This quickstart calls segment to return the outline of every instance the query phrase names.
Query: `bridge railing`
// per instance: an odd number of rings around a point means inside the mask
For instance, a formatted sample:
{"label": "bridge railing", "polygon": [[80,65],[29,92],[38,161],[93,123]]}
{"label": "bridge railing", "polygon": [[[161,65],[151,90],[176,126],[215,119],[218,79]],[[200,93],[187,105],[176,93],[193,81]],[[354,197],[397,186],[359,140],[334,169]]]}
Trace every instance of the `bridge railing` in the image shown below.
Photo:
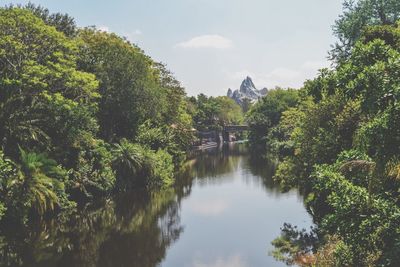
{"label": "bridge railing", "polygon": [[247,125],[227,125],[225,126],[224,127],[224,131],[245,131],[249,130],[249,126]]}

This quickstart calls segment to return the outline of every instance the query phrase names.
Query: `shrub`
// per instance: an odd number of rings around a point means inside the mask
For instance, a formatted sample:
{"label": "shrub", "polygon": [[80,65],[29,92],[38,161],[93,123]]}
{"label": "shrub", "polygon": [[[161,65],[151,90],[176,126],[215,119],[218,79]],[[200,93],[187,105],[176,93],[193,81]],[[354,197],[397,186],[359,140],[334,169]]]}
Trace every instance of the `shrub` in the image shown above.
{"label": "shrub", "polygon": [[124,139],[118,144],[116,144],[113,150],[113,167],[117,175],[116,190],[119,191],[125,191],[138,186],[141,187],[158,187],[171,185],[173,182],[174,169],[173,158],[167,151],[162,149],[155,151],[147,147],[132,143],[125,139]]}
{"label": "shrub", "polygon": [[91,142],[85,142],[85,144],[81,145],[78,152],[77,161],[74,167],[70,172],[69,178],[67,185],[67,189],[71,194],[72,198],[76,200],[82,200],[89,199],[95,196],[103,196],[109,194],[115,186],[115,174],[112,168],[112,155],[108,146],[104,141],[96,139],[91,139]]}
{"label": "shrub", "polygon": [[152,155],[153,159],[153,172],[150,183],[152,185],[154,184],[160,186],[167,186],[171,185],[174,181],[174,168],[173,159],[171,155],[167,152],[164,150],[160,150],[158,151]]}

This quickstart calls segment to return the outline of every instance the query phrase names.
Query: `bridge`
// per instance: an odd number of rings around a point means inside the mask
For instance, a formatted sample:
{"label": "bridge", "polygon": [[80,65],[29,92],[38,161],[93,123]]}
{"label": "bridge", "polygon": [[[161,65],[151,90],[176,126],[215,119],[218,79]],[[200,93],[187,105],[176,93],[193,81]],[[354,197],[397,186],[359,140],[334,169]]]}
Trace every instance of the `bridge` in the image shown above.
{"label": "bridge", "polygon": [[230,140],[230,133],[235,132],[241,132],[250,130],[248,125],[225,125],[223,129],[222,136],[224,142],[229,142]]}
{"label": "bridge", "polygon": [[224,127],[224,131],[229,132],[238,132],[247,131],[249,130],[249,126],[247,125],[227,125],[225,126]]}
{"label": "bridge", "polygon": [[247,125],[226,125],[224,126],[223,126],[222,130],[199,131],[197,131],[197,134],[202,138],[210,139],[214,139],[215,142],[220,143],[221,141],[221,136],[222,134],[222,139],[225,143],[230,141],[230,133],[240,132],[249,131],[249,126]]}

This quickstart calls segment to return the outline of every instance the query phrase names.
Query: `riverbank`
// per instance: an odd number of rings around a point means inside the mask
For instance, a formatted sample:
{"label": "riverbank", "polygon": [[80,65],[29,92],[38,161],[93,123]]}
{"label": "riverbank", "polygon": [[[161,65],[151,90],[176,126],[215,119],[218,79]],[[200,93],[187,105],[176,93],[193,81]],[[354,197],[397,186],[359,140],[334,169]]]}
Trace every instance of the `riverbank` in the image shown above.
{"label": "riverbank", "polygon": [[196,146],[193,147],[193,150],[205,150],[220,147],[225,145],[236,144],[244,144],[248,143],[248,140],[237,140],[239,141],[223,142],[225,143],[219,142],[220,143],[216,142],[208,141],[203,143],[202,145]]}

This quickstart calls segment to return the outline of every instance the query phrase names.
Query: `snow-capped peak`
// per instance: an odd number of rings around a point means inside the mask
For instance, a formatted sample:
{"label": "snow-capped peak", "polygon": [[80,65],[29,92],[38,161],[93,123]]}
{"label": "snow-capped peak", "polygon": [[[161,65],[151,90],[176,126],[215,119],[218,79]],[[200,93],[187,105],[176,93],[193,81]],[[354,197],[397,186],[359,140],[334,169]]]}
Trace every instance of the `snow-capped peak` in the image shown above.
{"label": "snow-capped peak", "polygon": [[265,87],[261,90],[257,90],[251,78],[252,77],[247,76],[243,81],[241,85],[239,90],[232,91],[230,88],[228,89],[227,96],[233,99],[241,106],[244,100],[244,99],[248,99],[252,102],[257,101],[258,99],[266,94],[268,90]]}

